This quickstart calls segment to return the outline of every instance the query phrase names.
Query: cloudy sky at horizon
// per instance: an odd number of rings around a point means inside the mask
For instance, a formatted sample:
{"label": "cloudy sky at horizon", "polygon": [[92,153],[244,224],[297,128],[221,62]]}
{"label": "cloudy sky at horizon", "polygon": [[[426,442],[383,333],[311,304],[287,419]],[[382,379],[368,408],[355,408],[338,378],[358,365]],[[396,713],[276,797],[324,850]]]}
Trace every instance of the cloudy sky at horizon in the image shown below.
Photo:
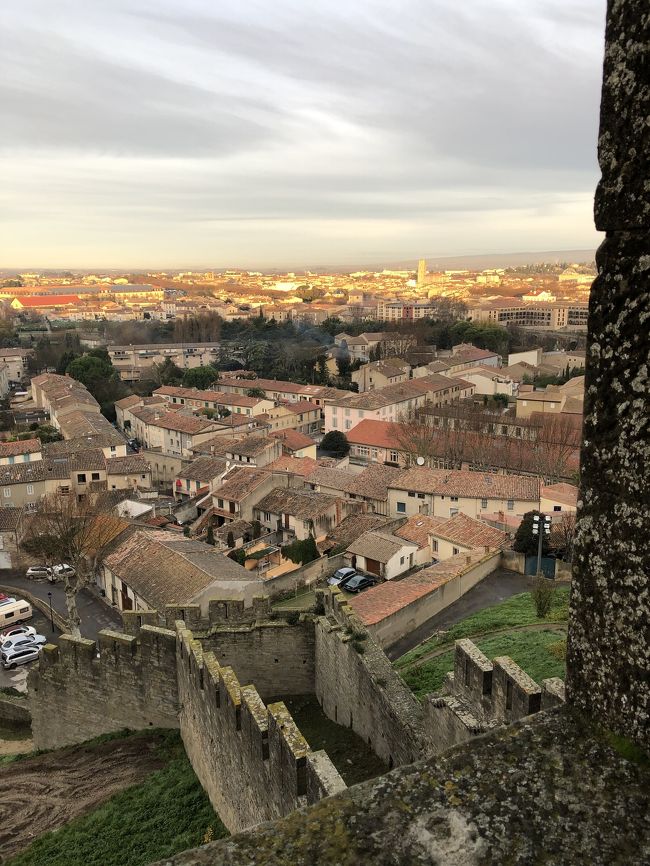
{"label": "cloudy sky at horizon", "polygon": [[593,192],[597,179],[596,142],[606,0],[265,0],[56,0],[20,0],[0,8],[0,151],[0,267],[292,267],[398,261],[427,256],[592,248],[599,242],[592,221]]}

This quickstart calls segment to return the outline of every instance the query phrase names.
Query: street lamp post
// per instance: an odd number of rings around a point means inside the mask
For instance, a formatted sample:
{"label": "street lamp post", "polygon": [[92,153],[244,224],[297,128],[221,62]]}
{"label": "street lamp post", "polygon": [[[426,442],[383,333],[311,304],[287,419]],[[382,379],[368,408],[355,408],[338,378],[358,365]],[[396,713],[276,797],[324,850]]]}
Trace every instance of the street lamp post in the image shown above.
{"label": "street lamp post", "polygon": [[52,599],[52,592],[48,590],[48,595],[50,615],[51,632],[53,636],[55,631],[54,624],[53,616]]}
{"label": "street lamp post", "polygon": [[533,527],[532,532],[533,536],[538,536],[538,547],[537,558],[536,577],[541,578],[541,568],[543,544],[543,539],[545,535],[550,536],[551,517],[543,514],[533,516]]}

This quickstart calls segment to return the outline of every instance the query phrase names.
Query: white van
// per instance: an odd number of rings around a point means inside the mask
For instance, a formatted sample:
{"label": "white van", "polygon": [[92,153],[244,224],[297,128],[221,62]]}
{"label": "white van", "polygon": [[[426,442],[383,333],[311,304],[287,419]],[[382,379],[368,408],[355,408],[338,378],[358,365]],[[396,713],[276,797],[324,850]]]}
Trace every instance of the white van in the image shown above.
{"label": "white van", "polygon": [[31,618],[33,614],[31,605],[27,602],[20,599],[0,605],[0,629],[10,625],[20,623]]}

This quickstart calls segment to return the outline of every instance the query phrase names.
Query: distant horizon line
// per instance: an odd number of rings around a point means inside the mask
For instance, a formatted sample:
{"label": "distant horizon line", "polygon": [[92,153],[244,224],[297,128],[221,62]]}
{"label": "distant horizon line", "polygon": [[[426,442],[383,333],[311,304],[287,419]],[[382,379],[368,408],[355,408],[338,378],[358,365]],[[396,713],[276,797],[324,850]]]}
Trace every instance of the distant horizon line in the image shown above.
{"label": "distant horizon line", "polygon": [[[324,269],[333,272],[347,272],[355,270],[367,270],[377,272],[378,268],[396,270],[417,270],[417,263],[421,259],[432,263],[450,261],[456,262],[479,259],[517,258],[520,264],[540,264],[553,262],[539,258],[545,256],[555,258],[569,253],[595,255],[596,247],[535,250],[488,253],[474,253],[450,255],[423,255],[413,258],[380,262],[326,264],[322,263],[310,265],[302,264],[291,267],[252,265],[223,265],[191,264],[156,266],[113,266],[109,267],[93,266],[66,266],[0,265],[0,272],[5,273],[9,271],[13,273],[26,272],[88,272],[97,271],[127,273],[137,273],[167,271],[218,271],[258,271],[262,273],[294,273],[298,271],[308,271],[315,273]],[[537,261],[521,261],[527,256],[533,256]]]}

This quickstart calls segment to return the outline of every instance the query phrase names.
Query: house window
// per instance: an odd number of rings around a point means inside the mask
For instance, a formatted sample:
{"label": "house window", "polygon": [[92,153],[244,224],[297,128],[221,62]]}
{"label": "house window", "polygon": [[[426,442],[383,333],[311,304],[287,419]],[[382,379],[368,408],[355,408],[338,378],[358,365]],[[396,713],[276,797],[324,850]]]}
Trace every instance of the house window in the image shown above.
{"label": "house window", "polygon": [[511,511],[514,510],[514,500],[508,500],[507,503],[507,510]]}
{"label": "house window", "polygon": [[10,456],[8,459],[8,461],[10,465],[15,463],[15,458],[14,456]]}
{"label": "house window", "polygon": [[399,456],[397,451],[390,451],[389,454],[389,458],[390,462],[394,462],[394,463],[398,462]]}
{"label": "house window", "polygon": [[116,446],[112,445],[110,448],[111,454],[115,454],[116,452]]}
{"label": "house window", "polygon": [[423,493],[418,493],[417,496],[418,498],[423,499],[425,498],[425,494]]}
{"label": "house window", "polygon": [[454,555],[460,554],[459,553],[459,548],[455,547],[452,548],[453,554]]}
{"label": "house window", "polygon": [[77,479],[78,483],[86,483],[86,474],[84,473],[78,473],[77,475]]}
{"label": "house window", "polygon": [[11,488],[7,487],[5,487],[3,491],[3,494],[5,498],[10,498],[11,496]]}
{"label": "house window", "polygon": [[27,493],[28,495],[32,495],[34,492],[34,488],[33,484],[28,484],[27,487]]}
{"label": "house window", "polygon": [[91,480],[94,481],[99,481],[100,479],[100,473],[98,472],[92,472],[91,475]]}
{"label": "house window", "polygon": [[414,498],[415,496],[415,492],[411,491],[409,491],[408,494],[408,496]]}
{"label": "house window", "polygon": [[406,503],[404,502],[397,502],[396,505],[396,509],[397,513],[405,513],[406,511]]}
{"label": "house window", "polygon": [[488,500],[486,499],[482,499],[481,502],[481,508],[486,509],[488,506]]}
{"label": "house window", "polygon": [[433,552],[437,552],[438,550],[438,541],[432,538],[431,543],[431,548]]}
{"label": "house window", "polygon": [[561,505],[554,505],[553,507],[553,511],[556,512],[560,512],[561,510]]}
{"label": "house window", "polygon": [[450,499],[450,501],[454,502],[458,502],[458,496],[451,496]]}
{"label": "house window", "polygon": [[404,565],[405,559],[404,555],[403,557],[402,555],[400,558],[400,565]]}
{"label": "house window", "polygon": [[219,508],[223,508],[224,507],[224,503],[223,499],[218,499],[218,506]]}
{"label": "house window", "polygon": [[456,508],[450,508],[450,516],[454,516],[454,515],[458,514],[458,509]]}

